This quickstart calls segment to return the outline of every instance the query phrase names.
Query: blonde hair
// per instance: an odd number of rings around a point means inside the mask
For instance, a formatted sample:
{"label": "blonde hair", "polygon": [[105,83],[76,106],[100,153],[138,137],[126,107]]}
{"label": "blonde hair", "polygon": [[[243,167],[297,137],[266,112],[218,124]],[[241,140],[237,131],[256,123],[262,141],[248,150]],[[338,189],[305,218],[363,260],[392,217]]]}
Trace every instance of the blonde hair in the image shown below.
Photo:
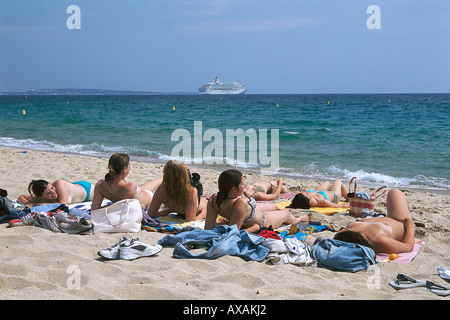
{"label": "blonde hair", "polygon": [[181,204],[186,205],[186,200],[188,195],[192,190],[193,188],[190,183],[188,169],[183,163],[176,161],[169,160],[164,166],[163,171],[163,185],[165,189],[167,195],[169,199],[174,200],[181,202]]}
{"label": "blonde hair", "polygon": [[128,155],[123,153],[116,153],[111,156],[109,160],[108,167],[109,172],[105,175],[105,181],[109,183],[110,183],[119,175],[123,168],[125,168],[129,165],[129,161],[130,159]]}

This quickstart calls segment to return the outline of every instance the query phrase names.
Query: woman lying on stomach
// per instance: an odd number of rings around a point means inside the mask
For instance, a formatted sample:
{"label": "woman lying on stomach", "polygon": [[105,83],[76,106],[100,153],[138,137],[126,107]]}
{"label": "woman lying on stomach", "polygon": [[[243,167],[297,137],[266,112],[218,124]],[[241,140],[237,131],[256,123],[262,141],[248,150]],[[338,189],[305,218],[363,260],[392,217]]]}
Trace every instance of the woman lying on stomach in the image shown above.
{"label": "woman lying on stomach", "polygon": [[94,195],[94,186],[90,183],[86,181],[79,181],[71,183],[61,179],[59,179],[51,184],[45,180],[32,180],[28,187],[29,195],[23,195],[19,196],[18,201],[23,204],[30,207],[52,203],[60,203],[67,204],[78,203],[92,200]]}
{"label": "woman lying on stomach", "polygon": [[[152,202],[148,211],[148,215],[153,218],[170,214],[170,213],[175,212],[184,217],[188,221],[200,220],[206,217],[206,207],[207,203],[206,199],[199,196],[196,188],[190,184],[188,168],[183,164],[181,162],[169,160],[165,165],[163,169],[163,180],[161,185],[156,189],[153,201]],[[161,204],[165,206],[165,208],[161,208]]]}
{"label": "woman lying on stomach", "polygon": [[216,225],[217,216],[219,215],[226,219],[229,226],[236,224],[239,229],[243,228],[249,232],[255,232],[262,228],[271,226],[275,229],[281,226],[281,224],[295,224],[301,222],[308,222],[312,214],[308,214],[298,218],[293,216],[288,209],[279,210],[276,204],[272,203],[256,203],[255,199],[244,196],[245,185],[243,181],[243,176],[241,172],[232,169],[222,172],[218,179],[219,192],[213,195],[208,201],[207,214],[205,225],[205,229],[212,230]]}
{"label": "woman lying on stomach", "polygon": [[111,156],[109,160],[108,167],[109,172],[105,176],[105,178],[98,181],[95,187],[95,194],[92,203],[91,209],[94,210],[100,208],[104,198],[108,199],[113,202],[116,202],[125,199],[138,199],[143,210],[148,210],[153,197],[153,193],[161,182],[162,178],[159,178],[148,182],[140,186],[133,182],[125,180],[130,171],[130,159],[127,154],[117,153]]}

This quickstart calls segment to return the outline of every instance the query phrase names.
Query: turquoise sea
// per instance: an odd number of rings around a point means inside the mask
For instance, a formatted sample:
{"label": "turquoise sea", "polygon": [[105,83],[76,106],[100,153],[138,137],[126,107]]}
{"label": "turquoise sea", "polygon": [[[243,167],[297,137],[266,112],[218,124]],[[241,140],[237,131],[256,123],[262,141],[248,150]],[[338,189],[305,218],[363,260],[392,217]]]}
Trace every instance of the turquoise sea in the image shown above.
{"label": "turquoise sea", "polygon": [[[450,94],[353,94],[331,95],[247,95],[234,96],[174,95],[68,96],[0,95],[0,146],[108,157],[115,152],[129,153],[133,159],[154,162],[164,162],[173,157],[172,151],[188,144],[187,136],[191,138],[191,153],[186,148],[177,156],[187,164],[208,164],[214,159],[216,165],[223,167],[237,167],[243,171],[262,170],[268,165],[260,156],[278,157],[276,171],[278,175],[300,178],[332,179],[339,178],[346,181],[357,175],[360,184],[407,188],[423,188],[450,191]],[[248,138],[244,145],[236,141],[234,146],[227,149],[226,137],[228,130],[240,129],[245,133],[255,132],[258,143]],[[261,148],[262,138],[267,138],[267,153]],[[278,146],[272,140],[278,133]],[[172,138],[183,132],[183,138]],[[245,158],[237,156],[242,150]]]}

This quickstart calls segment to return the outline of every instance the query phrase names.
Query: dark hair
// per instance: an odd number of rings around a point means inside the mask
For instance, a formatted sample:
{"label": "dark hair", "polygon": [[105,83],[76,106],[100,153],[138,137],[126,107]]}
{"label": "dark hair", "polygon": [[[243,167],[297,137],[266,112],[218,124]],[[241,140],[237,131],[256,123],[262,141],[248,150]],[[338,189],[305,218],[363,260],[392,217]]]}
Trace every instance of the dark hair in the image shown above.
{"label": "dark hair", "polygon": [[343,230],[334,235],[334,239],[346,242],[353,243],[365,246],[370,248],[373,249],[372,245],[369,242],[365,236],[358,232],[349,230]]}
{"label": "dark hair", "polygon": [[231,169],[225,171],[221,173],[218,180],[218,184],[219,190],[218,195],[216,199],[216,204],[219,206],[227,196],[230,190],[234,187],[238,188],[240,183],[242,182],[242,173],[237,170]]}
{"label": "dark hair", "polygon": [[288,207],[290,208],[309,209],[311,208],[310,202],[308,198],[303,194],[301,193],[297,193],[299,194],[296,194],[291,203]]}
{"label": "dark hair", "polygon": [[30,195],[41,196],[43,192],[44,192],[48,185],[48,182],[44,180],[32,180],[29,185],[28,188]]}
{"label": "dark hair", "polygon": [[111,182],[119,175],[123,168],[127,167],[130,159],[128,155],[123,153],[116,153],[111,156],[109,160],[108,167],[109,172],[105,175],[105,181],[110,183]]}

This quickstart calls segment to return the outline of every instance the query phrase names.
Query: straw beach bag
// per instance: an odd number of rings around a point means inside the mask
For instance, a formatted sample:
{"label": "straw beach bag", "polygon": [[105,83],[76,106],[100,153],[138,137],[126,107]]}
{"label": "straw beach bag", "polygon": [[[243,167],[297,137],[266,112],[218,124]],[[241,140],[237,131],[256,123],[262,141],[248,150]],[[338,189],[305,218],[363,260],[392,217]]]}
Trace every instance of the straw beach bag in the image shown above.
{"label": "straw beach bag", "polygon": [[357,186],[356,177],[354,177],[350,180],[349,187],[349,191],[351,194],[352,182],[354,181],[353,197],[350,197],[350,215],[357,217],[361,216],[360,215],[362,210],[366,208],[370,211],[374,211],[375,202],[379,197],[387,191],[387,187],[385,186],[378,188],[375,192],[371,194],[369,199],[365,199],[357,196],[356,190]]}
{"label": "straw beach bag", "polygon": [[119,232],[138,232],[141,230],[142,210],[139,200],[135,199],[123,199],[109,206],[91,211],[91,222],[94,227],[94,232],[116,233]]}

